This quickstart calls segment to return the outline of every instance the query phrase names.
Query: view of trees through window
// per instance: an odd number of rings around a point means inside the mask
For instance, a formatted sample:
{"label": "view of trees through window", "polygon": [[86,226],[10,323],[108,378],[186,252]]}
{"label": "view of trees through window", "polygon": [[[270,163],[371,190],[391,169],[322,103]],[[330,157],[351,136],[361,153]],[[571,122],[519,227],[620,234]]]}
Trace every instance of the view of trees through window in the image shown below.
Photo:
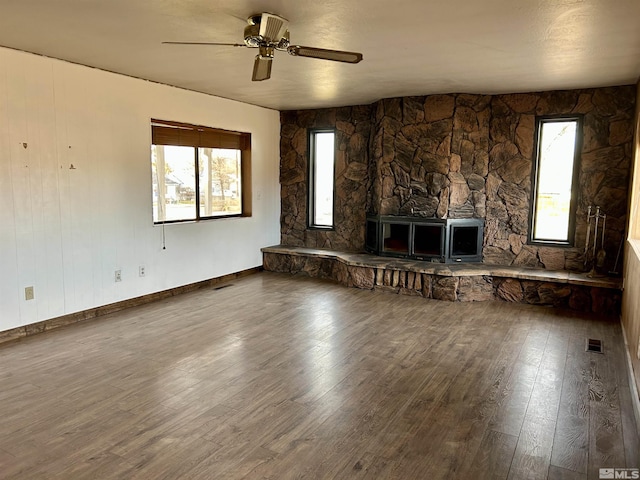
{"label": "view of trees through window", "polygon": [[534,211],[532,241],[570,243],[570,230],[572,210],[572,195],[576,146],[576,138],[579,124],[577,119],[543,119],[539,121],[538,151],[534,199]]}
{"label": "view of trees through window", "polygon": [[236,149],[209,148],[185,146],[163,145],[152,145],[151,153],[153,184],[153,219],[155,223],[163,222],[195,220],[199,218],[234,215],[242,213],[241,194],[241,151]]}
{"label": "view of trees through window", "polygon": [[211,148],[198,148],[199,163],[200,215],[202,217],[221,215],[241,214],[241,188],[240,175],[241,163],[240,150]]}

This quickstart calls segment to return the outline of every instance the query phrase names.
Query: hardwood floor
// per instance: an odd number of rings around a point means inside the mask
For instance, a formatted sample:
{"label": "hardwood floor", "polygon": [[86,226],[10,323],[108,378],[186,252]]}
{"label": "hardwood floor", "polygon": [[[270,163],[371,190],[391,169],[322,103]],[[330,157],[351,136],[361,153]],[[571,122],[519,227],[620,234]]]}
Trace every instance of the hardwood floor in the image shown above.
{"label": "hardwood floor", "polygon": [[[201,290],[0,346],[0,477],[4,479],[334,479],[597,479],[599,467],[640,467],[640,449],[633,418],[620,323],[589,318],[575,312],[497,302],[454,303],[347,288],[320,280],[265,272],[234,281],[228,288]],[[585,352],[586,337],[603,339],[605,355]]]}

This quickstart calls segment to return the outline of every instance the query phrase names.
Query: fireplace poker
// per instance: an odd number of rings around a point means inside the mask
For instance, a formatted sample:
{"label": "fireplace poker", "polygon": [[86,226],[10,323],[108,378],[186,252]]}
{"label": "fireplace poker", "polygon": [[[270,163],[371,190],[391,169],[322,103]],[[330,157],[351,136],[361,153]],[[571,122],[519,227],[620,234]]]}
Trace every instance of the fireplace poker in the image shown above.
{"label": "fireplace poker", "polygon": [[596,250],[598,235],[598,227],[600,212],[600,208],[598,205],[596,208],[595,218],[594,235],[594,239],[593,252],[592,259],[595,263],[596,254]]}
{"label": "fireplace poker", "polygon": [[[594,227],[592,252],[590,260],[592,265],[592,267],[587,276],[592,278],[598,276],[596,268],[601,269],[604,265],[606,255],[606,251],[604,249],[604,245],[606,222],[606,214],[602,213],[600,207],[596,206],[596,212],[588,218],[588,226],[590,226],[590,218],[595,218]],[[587,242],[585,246],[585,252],[590,249],[589,241],[591,237],[589,228],[587,232]],[[599,220],[602,219],[602,232],[599,232]],[[601,237],[601,245],[599,250],[598,248],[598,240],[600,235]],[[587,255],[585,255],[585,268],[589,259]]]}
{"label": "fireplace poker", "polygon": [[603,220],[602,225],[602,236],[600,248],[597,253],[596,258],[596,266],[600,269],[603,269],[606,257],[606,252],[604,248],[606,223],[606,214],[603,214],[602,217]]}
{"label": "fireplace poker", "polygon": [[612,271],[609,271],[609,274],[618,276],[619,272],[617,270],[620,257],[625,238],[625,233],[623,230],[623,232],[619,246],[614,264],[614,267]]}
{"label": "fireplace poker", "polygon": [[592,208],[591,206],[588,206],[587,217],[587,226],[586,239],[584,253],[584,268],[586,269],[588,262],[588,253],[590,238],[590,231],[591,229],[590,224],[592,216],[591,212]]}

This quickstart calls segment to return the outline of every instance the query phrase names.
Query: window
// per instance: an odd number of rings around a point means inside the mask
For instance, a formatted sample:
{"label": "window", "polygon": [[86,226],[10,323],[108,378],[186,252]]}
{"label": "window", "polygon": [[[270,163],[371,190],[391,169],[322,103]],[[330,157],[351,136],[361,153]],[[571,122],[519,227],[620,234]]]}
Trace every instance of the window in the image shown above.
{"label": "window", "polygon": [[539,117],[536,121],[536,145],[532,176],[532,194],[529,237],[531,243],[563,245],[572,245],[575,226],[576,195],[579,153],[582,135],[582,118],[575,117]]}
{"label": "window", "polygon": [[152,148],[151,146],[153,218],[154,223],[163,223],[189,221],[224,217],[251,216],[250,176],[250,134],[215,129],[206,127],[156,120],[152,120]]}
{"label": "window", "polygon": [[310,228],[333,229],[334,195],[335,140],[335,134],[333,130],[311,130],[309,136],[310,155],[309,176],[309,219],[308,223]]}

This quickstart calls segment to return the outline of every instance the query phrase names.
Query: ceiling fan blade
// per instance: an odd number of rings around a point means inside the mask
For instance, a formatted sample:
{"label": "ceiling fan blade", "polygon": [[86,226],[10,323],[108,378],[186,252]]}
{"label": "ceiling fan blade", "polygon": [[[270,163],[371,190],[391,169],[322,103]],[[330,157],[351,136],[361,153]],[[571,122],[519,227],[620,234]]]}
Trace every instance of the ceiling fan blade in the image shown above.
{"label": "ceiling fan blade", "polygon": [[206,42],[181,42],[166,41],[161,43],[163,44],[186,45],[210,45],[225,46],[242,47],[246,46],[245,44],[231,43]]}
{"label": "ceiling fan blade", "polygon": [[257,55],[255,58],[253,73],[252,77],[252,81],[261,81],[269,79],[271,75],[271,69],[272,65],[273,57],[265,56],[261,55]]}
{"label": "ceiling fan blade", "polygon": [[363,55],[360,53],[325,49],[302,46],[289,46],[287,49],[288,53],[294,56],[298,56],[328,60],[354,64],[359,62],[363,59]]}

